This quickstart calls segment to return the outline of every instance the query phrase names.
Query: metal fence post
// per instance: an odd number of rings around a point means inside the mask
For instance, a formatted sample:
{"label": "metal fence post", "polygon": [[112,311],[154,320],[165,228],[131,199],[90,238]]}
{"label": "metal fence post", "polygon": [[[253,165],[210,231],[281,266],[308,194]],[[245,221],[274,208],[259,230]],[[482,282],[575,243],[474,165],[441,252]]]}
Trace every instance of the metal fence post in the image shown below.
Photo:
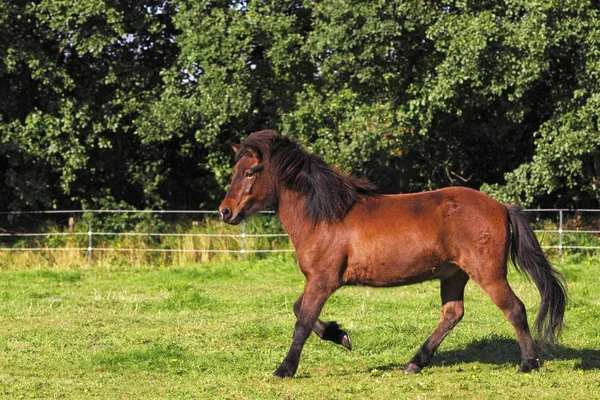
{"label": "metal fence post", "polygon": [[242,237],[241,244],[241,253],[243,258],[245,259],[245,231],[246,223],[244,219],[242,222],[242,228],[241,239]]}
{"label": "metal fence post", "polygon": [[92,226],[91,222],[89,222],[88,237],[88,264],[91,265],[92,263],[92,252],[93,248],[92,231]]}
{"label": "metal fence post", "polygon": [[559,255],[561,259],[561,261],[564,261],[563,246],[562,247],[563,239],[563,211],[561,208],[559,211],[559,231],[558,229],[559,237],[559,246],[558,244]]}

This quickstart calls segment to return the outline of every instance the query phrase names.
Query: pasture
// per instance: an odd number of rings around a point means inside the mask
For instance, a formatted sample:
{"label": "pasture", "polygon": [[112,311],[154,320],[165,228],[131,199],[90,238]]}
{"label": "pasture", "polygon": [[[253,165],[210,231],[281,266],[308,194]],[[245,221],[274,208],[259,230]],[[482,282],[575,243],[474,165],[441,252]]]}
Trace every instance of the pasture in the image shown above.
{"label": "pasture", "polygon": [[[289,346],[294,323],[291,307],[305,283],[291,255],[251,261],[214,262],[176,267],[104,266],[22,270],[17,267],[0,270],[0,395],[9,398],[179,398],[262,398],[401,398],[424,399],[451,398],[552,398],[587,399],[600,397],[600,258],[571,257],[556,267],[567,276],[570,299],[566,315],[566,327],[558,348],[548,355],[540,372],[518,375],[519,350],[512,327],[479,287],[470,281],[465,294],[465,317],[441,345],[430,367],[415,375],[405,375],[402,368],[434,328],[439,318],[439,281],[404,287],[379,289],[344,287],[329,299],[322,314],[323,320],[336,320],[351,333],[354,349],[350,351],[311,335],[305,347],[295,379],[272,379],[272,371],[279,365]],[[526,306],[531,324],[540,304],[537,290],[511,268],[509,281]]]}

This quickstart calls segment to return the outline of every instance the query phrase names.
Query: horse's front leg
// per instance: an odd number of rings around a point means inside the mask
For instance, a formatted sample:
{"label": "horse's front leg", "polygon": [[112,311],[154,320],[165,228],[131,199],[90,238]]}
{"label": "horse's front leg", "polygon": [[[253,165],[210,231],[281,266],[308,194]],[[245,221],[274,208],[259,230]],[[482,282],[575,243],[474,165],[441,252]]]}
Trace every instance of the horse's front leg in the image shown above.
{"label": "horse's front leg", "polygon": [[333,287],[323,280],[316,278],[307,280],[301,300],[300,308],[299,308],[291,345],[289,351],[281,364],[274,373],[274,376],[279,378],[292,377],[295,373],[298,367],[301,352],[305,342],[313,328],[323,307],[326,300],[337,287]]}
{"label": "horse's front leg", "polygon": [[[323,340],[327,340],[341,345],[350,351],[352,348],[350,337],[348,333],[344,330],[342,330],[338,323],[334,321],[330,321],[328,322],[317,319],[313,328],[313,332]],[[302,302],[302,294],[296,301],[293,306],[293,311],[296,317],[298,316]]]}

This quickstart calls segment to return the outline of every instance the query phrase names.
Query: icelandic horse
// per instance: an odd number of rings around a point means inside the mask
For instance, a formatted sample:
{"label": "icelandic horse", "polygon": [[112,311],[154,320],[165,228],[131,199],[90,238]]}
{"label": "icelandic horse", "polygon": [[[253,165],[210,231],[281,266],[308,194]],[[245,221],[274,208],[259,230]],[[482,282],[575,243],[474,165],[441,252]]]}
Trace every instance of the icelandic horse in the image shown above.
{"label": "icelandic horse", "polygon": [[500,203],[482,192],[462,187],[452,187],[415,194],[376,195],[370,182],[338,172],[316,156],[308,153],[292,139],[269,130],[251,133],[240,145],[232,145],[236,154],[231,185],[219,209],[220,216],[225,223],[236,224],[260,210],[269,207],[275,211],[293,243],[299,267],[306,278],[304,290],[293,306],[296,321],[291,346],[281,365],[274,372],[275,377],[291,377],[296,373],[303,345],[312,330],[320,337],[351,349],[350,336],[336,323],[319,320],[319,315],[328,297],[343,285],[385,287],[412,284],[434,279],[441,281],[441,316],[436,328],[404,368],[407,373],[416,373],[429,364],[436,349],[463,316],[463,293],[468,280],[472,279],[489,295],[515,329],[522,356],[519,373],[539,369],[540,362],[529,328],[524,305],[507,282],[507,261],[509,256],[519,271],[531,277],[542,297],[535,327],[542,344],[553,344],[562,327],[567,298],[564,279],[547,260],[524,213],[519,207]]}

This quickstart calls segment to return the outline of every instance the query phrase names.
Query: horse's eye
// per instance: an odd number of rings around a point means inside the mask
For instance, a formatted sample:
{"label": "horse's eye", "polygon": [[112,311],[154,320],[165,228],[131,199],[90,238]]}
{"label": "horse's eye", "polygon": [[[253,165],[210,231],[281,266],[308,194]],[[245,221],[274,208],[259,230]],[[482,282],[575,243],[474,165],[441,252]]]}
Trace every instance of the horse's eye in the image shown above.
{"label": "horse's eye", "polygon": [[245,174],[246,179],[247,178],[251,178],[254,177],[255,173],[250,171],[247,171]]}

